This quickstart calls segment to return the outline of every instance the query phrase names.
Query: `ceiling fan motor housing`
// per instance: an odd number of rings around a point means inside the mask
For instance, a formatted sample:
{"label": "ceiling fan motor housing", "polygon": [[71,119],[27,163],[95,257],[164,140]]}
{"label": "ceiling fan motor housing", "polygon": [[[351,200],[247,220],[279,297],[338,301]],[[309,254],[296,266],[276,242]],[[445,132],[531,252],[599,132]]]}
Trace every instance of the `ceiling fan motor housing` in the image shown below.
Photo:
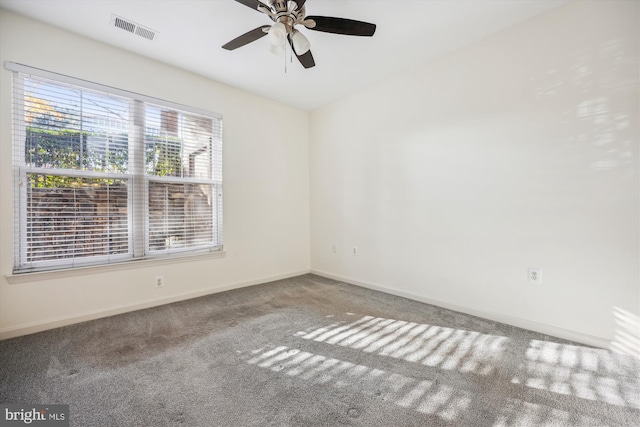
{"label": "ceiling fan motor housing", "polygon": [[279,0],[269,0],[268,4],[275,12],[279,12],[288,10],[288,1],[284,0],[285,1]]}
{"label": "ceiling fan motor housing", "polygon": [[[279,22],[285,25],[287,33],[291,33],[295,24],[304,19],[305,13],[305,7],[298,8],[296,1],[278,0],[269,0],[269,6],[272,12],[272,18],[275,22]],[[289,4],[293,4],[294,6],[290,8]]]}

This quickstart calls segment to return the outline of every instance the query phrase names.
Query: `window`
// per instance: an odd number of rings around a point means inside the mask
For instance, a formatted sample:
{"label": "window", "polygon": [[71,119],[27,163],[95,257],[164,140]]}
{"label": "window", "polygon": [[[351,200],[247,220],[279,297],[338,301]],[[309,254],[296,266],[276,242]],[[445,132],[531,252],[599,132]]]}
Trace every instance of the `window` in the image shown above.
{"label": "window", "polygon": [[14,273],[103,264],[161,256],[222,250],[222,205],[221,116],[132,93],[8,62],[6,67],[14,72],[14,111],[13,118],[14,146],[15,206]]}

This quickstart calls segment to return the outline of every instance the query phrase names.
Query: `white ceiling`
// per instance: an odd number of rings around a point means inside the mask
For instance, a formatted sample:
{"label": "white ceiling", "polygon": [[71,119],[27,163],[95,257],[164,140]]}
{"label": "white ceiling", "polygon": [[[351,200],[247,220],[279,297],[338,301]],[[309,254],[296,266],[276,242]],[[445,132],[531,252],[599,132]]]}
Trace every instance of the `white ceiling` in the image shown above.
{"label": "white ceiling", "polygon": [[[0,7],[17,12],[103,42],[185,69],[221,82],[310,111],[395,72],[454,50],[563,4],[569,0],[308,0],[306,6],[308,15],[335,16],[375,23],[378,29],[372,38],[337,35],[302,29],[310,41],[317,67],[305,70],[294,57],[294,63],[288,63],[286,75],[284,59],[269,53],[269,42],[266,37],[234,51],[223,50],[220,46],[251,29],[272,23],[268,17],[232,0],[0,0]],[[110,26],[112,13],[158,32],[157,39],[151,41]]]}

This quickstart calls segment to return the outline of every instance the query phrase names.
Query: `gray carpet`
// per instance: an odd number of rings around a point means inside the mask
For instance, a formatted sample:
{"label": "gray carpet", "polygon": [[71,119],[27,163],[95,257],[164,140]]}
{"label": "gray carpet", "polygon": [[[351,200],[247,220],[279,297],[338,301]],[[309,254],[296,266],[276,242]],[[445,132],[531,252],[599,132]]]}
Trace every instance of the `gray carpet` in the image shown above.
{"label": "gray carpet", "polygon": [[0,403],[39,404],[70,404],[71,425],[77,426],[405,426],[640,426],[639,360],[435,307],[311,275],[307,275],[89,322],[0,342]]}

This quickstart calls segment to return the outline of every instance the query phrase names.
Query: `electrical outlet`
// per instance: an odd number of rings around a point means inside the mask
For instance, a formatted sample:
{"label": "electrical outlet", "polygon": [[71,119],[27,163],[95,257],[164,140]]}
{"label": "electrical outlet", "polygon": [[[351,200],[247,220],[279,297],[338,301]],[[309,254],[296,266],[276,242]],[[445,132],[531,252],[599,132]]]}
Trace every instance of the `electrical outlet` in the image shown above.
{"label": "electrical outlet", "polygon": [[355,256],[359,255],[358,254],[358,247],[356,246],[354,246],[352,250],[352,254]]}
{"label": "electrical outlet", "polygon": [[333,243],[331,249],[332,253],[336,254],[337,252],[337,244]]}
{"label": "electrical outlet", "polygon": [[533,268],[529,268],[528,271],[528,282],[534,284],[542,284],[542,271],[541,269]]}
{"label": "electrical outlet", "polygon": [[156,276],[155,279],[155,287],[158,288],[162,288],[164,285],[164,277],[162,276]]}

